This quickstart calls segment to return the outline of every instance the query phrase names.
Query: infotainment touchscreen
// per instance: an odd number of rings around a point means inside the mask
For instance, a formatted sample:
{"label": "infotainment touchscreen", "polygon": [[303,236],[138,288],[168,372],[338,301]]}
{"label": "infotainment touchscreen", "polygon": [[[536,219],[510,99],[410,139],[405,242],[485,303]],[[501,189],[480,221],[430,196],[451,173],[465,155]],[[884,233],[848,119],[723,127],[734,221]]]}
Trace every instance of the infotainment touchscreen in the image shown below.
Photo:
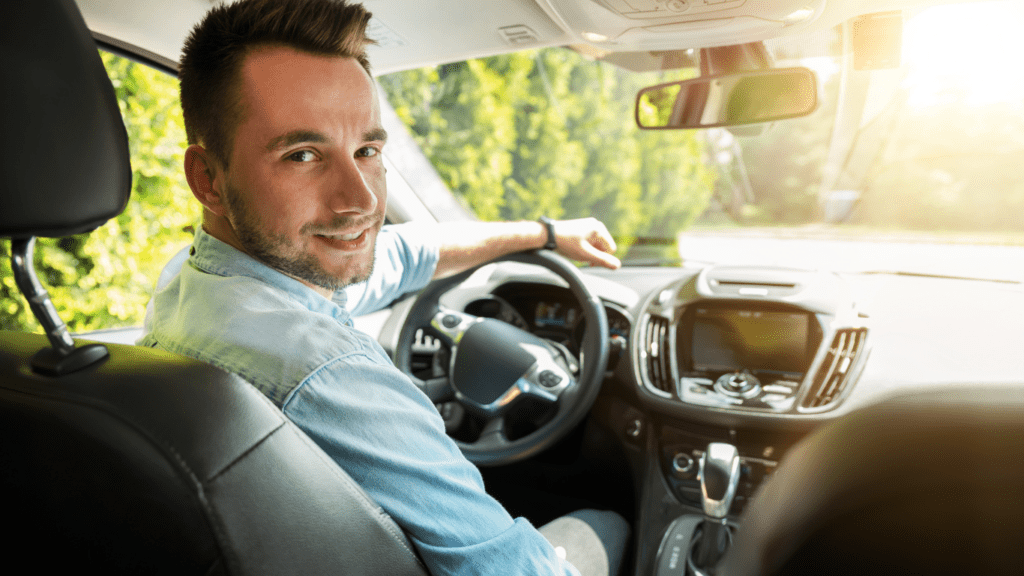
{"label": "infotainment touchscreen", "polygon": [[694,310],[691,346],[693,369],[699,371],[716,371],[761,370],[783,372],[804,372],[808,365],[810,328],[811,316],[806,313],[783,311],[764,311],[708,307],[698,308]]}

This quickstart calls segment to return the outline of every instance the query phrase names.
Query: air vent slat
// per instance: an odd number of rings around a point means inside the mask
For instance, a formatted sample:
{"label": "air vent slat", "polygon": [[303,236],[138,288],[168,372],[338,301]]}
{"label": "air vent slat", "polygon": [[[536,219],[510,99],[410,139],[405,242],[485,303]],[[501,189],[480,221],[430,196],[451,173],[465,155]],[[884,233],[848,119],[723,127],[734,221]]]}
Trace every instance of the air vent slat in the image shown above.
{"label": "air vent slat", "polygon": [[653,315],[648,318],[645,336],[645,344],[646,358],[644,364],[647,379],[652,386],[659,391],[671,394],[674,387],[671,372],[671,360],[669,340],[670,323],[668,319]]}
{"label": "air vent slat", "polygon": [[849,383],[850,370],[859,355],[863,350],[867,332],[866,328],[838,330],[815,376],[811,389],[802,403],[802,407],[806,409],[821,409],[830,405],[839,399]]}

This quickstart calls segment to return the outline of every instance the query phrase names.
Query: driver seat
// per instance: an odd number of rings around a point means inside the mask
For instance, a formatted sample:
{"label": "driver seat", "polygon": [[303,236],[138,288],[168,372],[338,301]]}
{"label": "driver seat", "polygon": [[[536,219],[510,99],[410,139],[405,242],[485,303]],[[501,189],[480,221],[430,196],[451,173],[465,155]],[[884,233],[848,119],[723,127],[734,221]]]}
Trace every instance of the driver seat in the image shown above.
{"label": "driver seat", "polygon": [[90,231],[124,210],[132,186],[127,137],[113,90],[88,29],[72,0],[33,0],[4,15],[0,31],[0,227],[0,237],[11,238],[11,257],[16,281],[47,334],[0,331],[0,488],[5,498],[3,519],[10,529],[3,540],[6,555],[44,573],[254,574],[428,574],[401,529],[323,452],[260,393],[238,377],[197,361],[144,347],[74,342],[34,274],[33,249],[36,236],[60,237]]}

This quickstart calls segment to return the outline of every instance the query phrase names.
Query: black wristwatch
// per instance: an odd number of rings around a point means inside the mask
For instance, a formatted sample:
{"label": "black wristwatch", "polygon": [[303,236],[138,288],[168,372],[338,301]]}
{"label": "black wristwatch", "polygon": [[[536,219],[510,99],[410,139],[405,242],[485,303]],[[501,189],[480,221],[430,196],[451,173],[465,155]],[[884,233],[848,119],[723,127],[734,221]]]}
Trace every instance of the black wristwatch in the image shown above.
{"label": "black wristwatch", "polygon": [[552,250],[556,250],[557,246],[554,228],[554,221],[546,216],[540,216],[539,221],[545,228],[547,232],[547,241],[544,246],[545,249]]}

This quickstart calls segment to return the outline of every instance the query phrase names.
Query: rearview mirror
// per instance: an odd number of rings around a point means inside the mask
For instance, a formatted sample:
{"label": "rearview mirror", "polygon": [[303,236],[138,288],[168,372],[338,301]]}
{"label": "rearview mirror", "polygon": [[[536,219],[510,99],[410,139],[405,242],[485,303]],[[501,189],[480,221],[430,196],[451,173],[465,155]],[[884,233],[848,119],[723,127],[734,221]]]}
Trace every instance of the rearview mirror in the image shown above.
{"label": "rearview mirror", "polygon": [[642,129],[685,129],[740,125],[773,121],[803,116],[811,113],[817,106],[817,82],[814,74],[809,68],[796,68],[774,69],[703,77],[657,85],[641,90],[636,101],[636,123]]}

